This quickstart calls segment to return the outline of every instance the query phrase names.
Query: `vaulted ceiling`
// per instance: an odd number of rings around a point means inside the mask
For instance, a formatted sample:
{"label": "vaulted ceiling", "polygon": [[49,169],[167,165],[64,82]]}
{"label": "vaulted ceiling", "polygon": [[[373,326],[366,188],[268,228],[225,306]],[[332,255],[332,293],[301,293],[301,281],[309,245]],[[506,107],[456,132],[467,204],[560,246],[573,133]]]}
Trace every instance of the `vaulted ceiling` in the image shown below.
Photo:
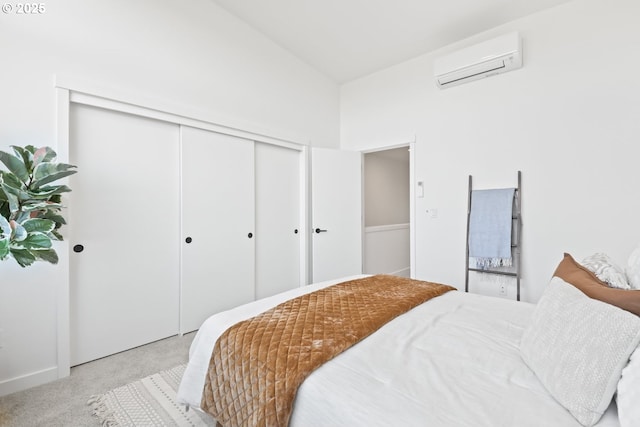
{"label": "vaulted ceiling", "polygon": [[216,3],[313,67],[339,83],[343,83],[463,39],[508,22],[572,0],[349,0],[211,0]]}

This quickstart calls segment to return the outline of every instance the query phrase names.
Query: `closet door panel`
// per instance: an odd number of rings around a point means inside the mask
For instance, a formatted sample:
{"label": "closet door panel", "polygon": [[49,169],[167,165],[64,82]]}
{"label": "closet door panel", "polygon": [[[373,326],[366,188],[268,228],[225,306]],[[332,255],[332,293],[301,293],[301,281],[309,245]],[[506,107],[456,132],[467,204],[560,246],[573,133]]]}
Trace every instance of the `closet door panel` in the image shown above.
{"label": "closet door panel", "polygon": [[256,195],[256,298],[262,298],[300,286],[300,262],[301,258],[300,235],[300,215],[301,211],[300,198],[300,151],[268,144],[256,143],[255,151],[256,161],[255,169]]}
{"label": "closet door panel", "polygon": [[199,328],[203,321],[211,315],[253,300],[255,295],[254,288],[255,231],[254,216],[254,141],[184,126],[181,129],[182,171],[182,240],[181,293],[181,332],[185,333]]}
{"label": "closet door panel", "polygon": [[70,178],[69,240],[72,248],[70,267],[71,301],[70,307],[71,363],[76,365],[178,333],[179,261],[179,127],[168,123],[73,103],[70,112],[70,162],[78,166],[78,173]]}

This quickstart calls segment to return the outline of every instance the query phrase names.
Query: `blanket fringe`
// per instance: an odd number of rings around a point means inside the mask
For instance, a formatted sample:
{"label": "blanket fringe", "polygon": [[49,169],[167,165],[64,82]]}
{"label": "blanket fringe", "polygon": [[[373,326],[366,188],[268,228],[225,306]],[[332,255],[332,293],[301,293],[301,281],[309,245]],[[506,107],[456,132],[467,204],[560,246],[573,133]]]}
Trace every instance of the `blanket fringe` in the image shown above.
{"label": "blanket fringe", "polygon": [[493,268],[506,267],[510,267],[513,265],[512,258],[475,258],[475,264],[477,269],[487,270]]}
{"label": "blanket fringe", "polygon": [[92,395],[86,403],[92,407],[92,415],[98,417],[101,423],[101,427],[116,427],[119,425],[115,418],[113,411],[107,408],[105,400],[105,395]]}

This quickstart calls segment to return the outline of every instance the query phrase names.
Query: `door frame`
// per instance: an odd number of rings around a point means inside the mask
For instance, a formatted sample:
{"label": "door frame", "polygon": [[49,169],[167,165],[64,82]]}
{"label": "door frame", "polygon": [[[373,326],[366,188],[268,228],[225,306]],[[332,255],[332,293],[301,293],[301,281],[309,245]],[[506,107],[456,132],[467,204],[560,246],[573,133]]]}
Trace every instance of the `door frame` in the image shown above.
{"label": "door frame", "polygon": [[[391,144],[361,151],[363,155],[366,154],[406,147],[409,149],[409,226],[410,246],[409,250],[410,274],[410,278],[415,278],[416,252],[415,219],[416,215],[415,208],[416,203],[415,198],[416,193],[415,168],[415,153],[416,141],[415,136],[412,141]],[[365,183],[364,168],[362,168],[362,204],[363,208],[362,217],[362,237],[363,270],[364,272],[365,252],[365,219],[364,200],[365,194],[364,187]]]}
{"label": "door frame", "polygon": [[[134,90],[119,90],[109,86],[93,83],[74,77],[56,75],[54,79],[54,85],[56,105],[56,151],[60,162],[68,162],[70,146],[69,136],[70,122],[70,108],[72,103],[87,105],[153,119],[202,129],[296,150],[300,152],[300,232],[300,280],[301,286],[308,284],[308,255],[307,251],[309,240],[307,229],[309,215],[308,194],[309,177],[308,154],[309,138],[281,130],[265,130],[261,126],[243,121],[217,115],[208,111],[186,108],[180,105],[163,102],[140,94]],[[57,379],[70,376],[70,309],[70,248],[67,242],[62,242],[57,245],[59,252],[59,266],[61,270],[61,279],[56,290],[57,334],[56,344],[57,364]],[[66,211],[71,212],[74,207],[68,206]],[[65,227],[73,227],[72,223]],[[67,202],[63,196],[63,203]]]}

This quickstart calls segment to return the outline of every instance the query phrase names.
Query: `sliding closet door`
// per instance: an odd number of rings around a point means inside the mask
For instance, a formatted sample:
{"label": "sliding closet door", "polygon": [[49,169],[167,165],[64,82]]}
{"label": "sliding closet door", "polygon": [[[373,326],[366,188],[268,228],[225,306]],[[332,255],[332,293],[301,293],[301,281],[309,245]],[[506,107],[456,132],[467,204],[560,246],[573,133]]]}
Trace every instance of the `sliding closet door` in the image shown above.
{"label": "sliding closet door", "polygon": [[72,249],[70,264],[71,304],[70,321],[72,366],[173,335],[178,334],[179,262],[179,129],[177,125],[73,103],[70,112],[70,162],[78,166],[78,173],[71,177],[69,242]]}
{"label": "sliding closet door", "polygon": [[181,130],[182,168],[182,257],[181,280],[181,332],[185,333],[199,328],[203,321],[212,314],[226,310],[254,299],[255,224],[254,219],[254,141],[183,126]]}
{"label": "sliding closet door", "polygon": [[300,235],[300,217],[301,213],[300,196],[300,151],[268,144],[256,143],[255,150],[256,218],[256,298],[262,298],[300,286],[300,264],[301,258]]}

